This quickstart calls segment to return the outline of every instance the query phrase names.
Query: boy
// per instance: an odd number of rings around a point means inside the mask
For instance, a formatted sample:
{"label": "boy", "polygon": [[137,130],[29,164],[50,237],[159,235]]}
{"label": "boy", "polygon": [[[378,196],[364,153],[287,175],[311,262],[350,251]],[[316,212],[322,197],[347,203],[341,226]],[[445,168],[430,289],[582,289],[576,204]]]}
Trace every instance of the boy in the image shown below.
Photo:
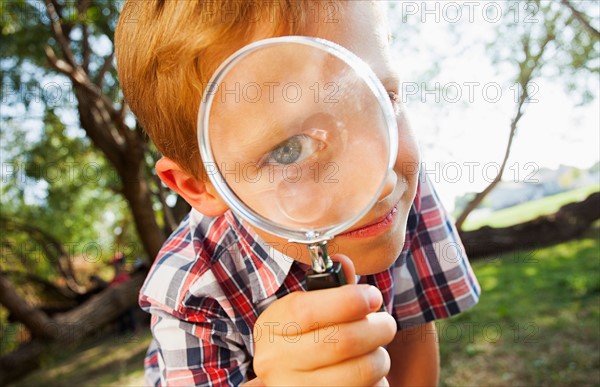
{"label": "boy", "polygon": [[[180,195],[194,208],[164,245],[140,293],[140,305],[151,314],[154,340],[146,360],[147,375],[153,384],[186,385],[262,385],[436,385],[438,376],[438,346],[433,320],[453,315],[476,304],[480,291],[456,233],[427,179],[418,173],[419,155],[399,99],[399,86],[389,54],[388,31],[380,5],[370,1],[185,1],[127,1],[115,35],[118,71],[128,103],[164,157],[156,163],[156,171],[164,183]],[[330,242],[340,253],[334,258],[342,262],[348,279],[360,274],[360,282],[333,289],[303,292],[303,278],[310,262],[304,246],[285,250],[287,257],[278,249],[290,243],[251,226],[234,215],[213,188],[203,169],[196,140],[196,120],[203,88],[218,65],[233,52],[254,40],[283,35],[304,35],[328,39],[352,51],[370,65],[388,91],[397,112],[399,151],[395,166],[377,203],[356,225]],[[389,313],[375,313],[382,303]]]}

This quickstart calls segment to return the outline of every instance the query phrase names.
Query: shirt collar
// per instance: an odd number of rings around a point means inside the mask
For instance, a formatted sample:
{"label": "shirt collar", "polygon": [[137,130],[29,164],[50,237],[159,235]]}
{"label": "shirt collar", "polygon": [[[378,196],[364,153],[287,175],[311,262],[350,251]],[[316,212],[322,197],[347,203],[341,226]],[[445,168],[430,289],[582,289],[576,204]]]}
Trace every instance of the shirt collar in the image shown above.
{"label": "shirt collar", "polygon": [[233,233],[237,235],[240,246],[237,250],[242,254],[249,280],[249,285],[251,292],[252,302],[257,303],[274,295],[284,282],[290,270],[294,260],[267,243],[255,232],[253,227],[240,217],[235,215],[230,210],[224,215]]}

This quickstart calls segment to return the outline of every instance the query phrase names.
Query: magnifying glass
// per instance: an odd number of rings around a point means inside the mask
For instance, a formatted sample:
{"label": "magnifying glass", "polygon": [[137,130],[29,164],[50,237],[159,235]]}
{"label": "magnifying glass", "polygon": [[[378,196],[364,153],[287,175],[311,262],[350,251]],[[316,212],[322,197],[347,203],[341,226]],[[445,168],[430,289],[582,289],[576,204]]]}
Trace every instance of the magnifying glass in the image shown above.
{"label": "magnifying glass", "polygon": [[351,227],[371,209],[381,193],[388,173],[393,167],[396,158],[398,142],[395,116],[388,94],[370,67],[353,53],[335,43],[322,39],[298,36],[285,36],[257,41],[240,49],[225,60],[215,72],[205,90],[198,114],[198,138],[201,156],[208,175],[216,190],[236,214],[255,226],[289,241],[307,244],[312,262],[306,281],[309,290],[337,286],[343,281],[339,264],[334,264],[327,254],[326,243],[336,235]]}

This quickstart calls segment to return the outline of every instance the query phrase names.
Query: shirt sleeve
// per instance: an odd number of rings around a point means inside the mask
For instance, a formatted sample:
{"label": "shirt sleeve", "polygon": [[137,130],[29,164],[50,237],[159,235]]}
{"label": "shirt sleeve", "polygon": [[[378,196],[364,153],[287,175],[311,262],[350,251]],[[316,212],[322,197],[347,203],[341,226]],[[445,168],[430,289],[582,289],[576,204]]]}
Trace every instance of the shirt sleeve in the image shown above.
{"label": "shirt sleeve", "polygon": [[232,323],[219,317],[214,308],[218,308],[215,301],[210,312],[201,315],[175,316],[176,312],[170,312],[153,306],[149,308],[152,315],[151,325],[154,341],[149,350],[145,362],[146,378],[152,385],[165,386],[183,386],[198,385],[209,386],[240,385],[246,378],[251,362],[251,357],[244,349],[242,340],[232,330]]}
{"label": "shirt sleeve", "polygon": [[453,221],[447,213],[426,174],[421,174],[417,194],[410,211],[407,227],[406,246],[393,268],[394,286],[393,308],[392,313],[398,322],[399,329],[406,328],[438,319],[449,317],[470,308],[478,302],[480,294],[480,287],[470,265],[463,246]]}

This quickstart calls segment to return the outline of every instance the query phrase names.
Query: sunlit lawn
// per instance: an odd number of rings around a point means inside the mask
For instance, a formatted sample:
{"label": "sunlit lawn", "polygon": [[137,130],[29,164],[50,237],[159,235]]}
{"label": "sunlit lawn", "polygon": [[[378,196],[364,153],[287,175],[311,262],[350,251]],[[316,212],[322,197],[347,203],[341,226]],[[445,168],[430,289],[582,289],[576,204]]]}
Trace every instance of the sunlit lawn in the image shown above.
{"label": "sunlit lawn", "polygon": [[474,268],[483,290],[480,302],[474,309],[457,317],[437,322],[440,338],[442,366],[441,384],[445,386],[478,386],[487,385],[502,386],[511,385],[538,386],[542,385],[563,386],[600,385],[600,244],[596,229],[593,238],[561,244],[548,248],[523,253],[509,254],[474,263]]}

